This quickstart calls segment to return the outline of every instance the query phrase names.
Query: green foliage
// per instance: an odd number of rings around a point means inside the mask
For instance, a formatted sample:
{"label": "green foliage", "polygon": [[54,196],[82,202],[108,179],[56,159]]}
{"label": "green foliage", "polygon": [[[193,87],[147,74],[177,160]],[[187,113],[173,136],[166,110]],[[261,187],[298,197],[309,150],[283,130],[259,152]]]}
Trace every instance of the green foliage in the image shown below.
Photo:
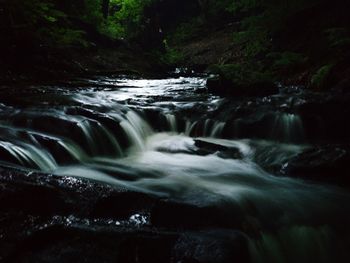
{"label": "green foliage", "polygon": [[72,46],[89,47],[89,44],[85,37],[85,32],[81,30],[77,30],[66,28],[56,28],[56,29],[48,33],[50,38],[55,44],[63,47]]}
{"label": "green foliage", "polygon": [[186,22],[181,23],[168,37],[169,42],[176,45],[176,44],[180,44],[189,40],[198,35],[202,33],[202,31],[204,23],[203,19],[200,17],[196,17]]}
{"label": "green foliage", "polygon": [[318,69],[311,79],[311,87],[318,89],[323,89],[325,88],[327,84],[327,80],[329,76],[331,69],[333,68],[333,64],[327,64]]}
{"label": "green foliage", "polygon": [[243,64],[228,64],[224,65],[213,65],[209,67],[208,72],[219,75],[223,78],[231,81],[231,82],[241,86],[248,86],[253,84],[260,83],[272,82],[274,78],[270,71],[264,71],[259,65]]}
{"label": "green foliage", "polygon": [[217,1],[213,0],[209,0],[206,5],[205,8],[207,9],[207,13],[212,15],[216,15],[224,11],[233,12],[237,9],[238,6],[240,1],[224,0]]}
{"label": "green foliage", "polygon": [[[83,6],[82,10],[74,10],[74,12],[78,12],[79,13],[75,15],[83,21],[92,25],[94,25],[98,28],[102,26],[104,22],[102,12],[101,5],[101,1],[99,0],[83,0]],[[77,6],[73,9],[77,9],[80,7],[78,6]],[[72,1],[73,3],[76,1]]]}
{"label": "green foliage", "polygon": [[112,0],[110,4],[121,7],[120,10],[111,15],[108,19],[106,25],[107,29],[105,31],[110,33],[113,37],[118,37],[129,38],[137,34],[142,29],[143,25],[143,13],[145,6],[149,5],[153,0]]}
{"label": "green foliage", "polygon": [[[226,10],[227,10],[232,13],[235,13],[249,10],[253,8],[255,8],[261,4],[261,1],[255,0],[238,0],[232,1],[233,0],[221,4],[225,4]],[[219,0],[218,2],[220,2]]]}
{"label": "green foliage", "polygon": [[123,26],[118,23],[114,23],[113,21],[109,20],[108,20],[103,23],[103,25],[99,29],[101,33],[113,39],[121,38],[125,36],[125,30],[123,27]]}
{"label": "green foliage", "polygon": [[338,28],[330,28],[325,31],[330,47],[335,48],[341,47],[345,47],[350,45],[350,33],[348,29],[346,28],[340,27],[336,27]]}
{"label": "green foliage", "polygon": [[[66,9],[59,9],[57,4],[59,0],[25,0],[27,1],[14,0],[11,4],[10,9],[11,14],[13,17],[13,24],[24,23],[32,33],[36,35],[36,37],[42,41],[44,41],[48,44],[55,46],[77,46],[86,47],[88,46],[88,42],[85,37],[85,32],[77,28],[70,22],[71,17],[74,17],[69,8],[71,6],[66,6]],[[90,19],[95,18],[92,14],[92,5],[90,9],[86,9],[80,17],[80,12],[74,13],[81,19],[82,19],[89,14]],[[93,3],[91,2],[99,3],[95,0],[87,0],[83,3]],[[96,11],[96,4],[94,8]]]}
{"label": "green foliage", "polygon": [[267,57],[268,58],[272,59],[272,63],[274,68],[278,69],[283,68],[290,68],[299,66],[307,62],[308,58],[304,55],[300,53],[285,51],[287,52],[273,52],[268,54]]}
{"label": "green foliage", "polygon": [[258,27],[253,27],[244,31],[236,32],[233,35],[233,43],[236,45],[241,47],[243,52],[246,57],[254,57],[262,53],[267,51],[270,48],[271,44],[268,33],[264,28]]}
{"label": "green foliage", "polygon": [[[13,19],[22,21],[33,26],[40,22],[53,23],[57,22],[58,20],[66,18],[66,14],[63,12],[56,9],[55,5],[53,0],[42,0],[44,1],[36,0],[29,0],[25,1],[15,0],[10,3],[11,16],[12,14]],[[19,22],[17,21],[13,21],[14,23]]]}
{"label": "green foliage", "polygon": [[166,48],[166,52],[165,53],[161,55],[161,60],[165,63],[171,65],[177,65],[183,62],[184,58],[183,59],[183,54],[177,50],[172,48]]}

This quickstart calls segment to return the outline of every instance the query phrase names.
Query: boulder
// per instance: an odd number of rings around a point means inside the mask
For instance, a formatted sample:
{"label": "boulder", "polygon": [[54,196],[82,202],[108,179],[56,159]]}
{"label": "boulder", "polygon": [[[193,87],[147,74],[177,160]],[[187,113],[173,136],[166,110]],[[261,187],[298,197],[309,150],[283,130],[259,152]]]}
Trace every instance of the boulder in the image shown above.
{"label": "boulder", "polygon": [[277,94],[279,90],[276,84],[267,76],[262,73],[256,72],[245,72],[241,73],[229,68],[224,71],[220,71],[218,75],[211,75],[207,80],[207,87],[208,91],[214,94],[226,96],[231,96],[240,97],[247,96],[251,97],[260,96],[268,96],[273,94]]}
{"label": "boulder", "polygon": [[349,178],[350,170],[350,146],[334,145],[327,145],[309,149],[304,151],[282,166],[281,173],[291,177],[296,177],[323,182],[333,183],[341,186],[350,187],[350,176]]}
{"label": "boulder", "polygon": [[235,147],[231,147],[219,144],[214,143],[199,139],[195,139],[195,146],[199,148],[198,149],[195,154],[204,155],[214,154],[217,153],[219,157],[227,159],[229,158],[234,159],[241,159],[244,157],[243,156],[239,149]]}

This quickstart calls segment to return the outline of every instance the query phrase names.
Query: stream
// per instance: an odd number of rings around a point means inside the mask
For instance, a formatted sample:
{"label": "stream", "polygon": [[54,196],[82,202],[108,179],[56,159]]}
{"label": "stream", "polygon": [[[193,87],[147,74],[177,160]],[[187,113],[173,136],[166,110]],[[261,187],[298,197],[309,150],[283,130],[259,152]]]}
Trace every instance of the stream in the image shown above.
{"label": "stream", "polygon": [[[117,187],[122,187],[131,191],[196,208],[214,208],[216,214],[210,229],[217,231],[239,230],[246,241],[250,262],[338,262],[345,257],[349,258],[349,229],[350,196],[346,188],[284,176],[279,172],[289,160],[312,146],[305,134],[303,119],[288,106],[309,97],[296,87],[281,89],[280,94],[262,98],[225,98],[208,93],[205,86],[205,75],[154,80],[104,77],[77,80],[73,85],[64,84],[31,86],[21,89],[2,88],[0,100],[0,166],[59,176],[86,179]],[[175,261],[180,262],[227,262],[221,254],[211,261],[202,261],[200,256],[195,257],[197,261]],[[150,225],[149,214],[138,214],[141,225]],[[194,219],[194,224],[203,229],[208,229],[207,225]]]}

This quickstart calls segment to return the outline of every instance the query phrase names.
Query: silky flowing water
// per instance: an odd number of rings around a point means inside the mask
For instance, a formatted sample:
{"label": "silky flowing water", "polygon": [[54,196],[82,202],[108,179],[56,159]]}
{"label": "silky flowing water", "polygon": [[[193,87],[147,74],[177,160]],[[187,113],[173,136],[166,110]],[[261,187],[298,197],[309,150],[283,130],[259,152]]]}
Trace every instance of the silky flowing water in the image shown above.
{"label": "silky flowing water", "polygon": [[[16,167],[64,176],[82,177],[201,207],[212,206],[228,210],[232,209],[241,216],[246,218],[250,253],[253,262],[331,262],[348,254],[349,239],[347,229],[350,195],[341,188],[275,175],[272,170],[264,169],[267,165],[278,167],[309,146],[303,135],[303,123],[297,114],[269,109],[269,98],[263,98],[257,102],[246,99],[223,98],[206,93],[205,78],[199,77],[154,80],[111,78],[97,78],[84,81],[84,85],[69,88],[63,85],[26,87],[22,89],[2,91],[0,103],[0,163],[5,166]],[[256,112],[247,119],[244,114],[233,119],[231,113],[237,113],[244,105],[248,105],[256,103]],[[239,151],[240,157],[235,157],[222,153],[220,149]],[[215,148],[211,151],[201,154],[201,144]],[[287,100],[287,96],[276,95],[280,101]],[[259,126],[253,125],[253,120],[258,120]]]}

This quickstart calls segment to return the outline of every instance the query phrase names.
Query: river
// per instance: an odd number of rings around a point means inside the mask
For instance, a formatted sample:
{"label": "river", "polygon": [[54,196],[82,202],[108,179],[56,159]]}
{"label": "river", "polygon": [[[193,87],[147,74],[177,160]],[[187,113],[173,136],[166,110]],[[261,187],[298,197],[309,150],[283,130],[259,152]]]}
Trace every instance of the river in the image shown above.
{"label": "river", "polygon": [[111,185],[121,186],[134,191],[172,200],[176,202],[197,207],[217,207],[224,218],[216,228],[233,228],[237,215],[245,225],[241,229],[248,241],[251,262],[334,262],[348,254],[349,237],[346,233],[349,216],[349,205],[350,197],[347,191],[339,187],[290,178],[278,174],[278,170],[290,159],[309,147],[301,118],[296,114],[283,109],[289,103],[292,96],[288,92],[265,98],[223,98],[206,92],[204,76],[182,77],[155,80],[101,77],[79,80],[72,86],[61,84],[1,90],[0,111],[0,165],[62,176],[82,177]]}

